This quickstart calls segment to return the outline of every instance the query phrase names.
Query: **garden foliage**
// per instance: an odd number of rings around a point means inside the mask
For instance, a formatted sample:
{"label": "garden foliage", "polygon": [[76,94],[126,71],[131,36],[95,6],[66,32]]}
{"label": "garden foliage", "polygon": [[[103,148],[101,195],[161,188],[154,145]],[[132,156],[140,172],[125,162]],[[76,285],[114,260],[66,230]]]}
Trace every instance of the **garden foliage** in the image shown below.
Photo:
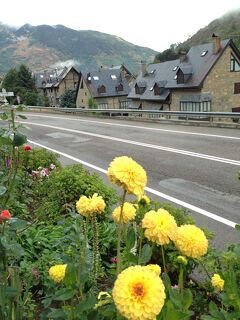
{"label": "garden foliage", "polygon": [[3,125],[0,130],[0,304],[0,320],[55,319],[83,320],[97,319],[166,320],[199,319],[206,320],[215,319],[236,320],[240,318],[240,244],[232,244],[227,251],[219,252],[210,245],[210,234],[195,226],[194,220],[184,209],[176,208],[169,204],[150,200],[143,192],[148,178],[143,168],[131,158],[125,156],[116,158],[112,161],[107,172],[109,179],[120,191],[121,197],[117,196],[116,190],[104,183],[98,175],[89,173],[81,165],[62,166],[54,153],[29,146],[22,126],[15,121],[25,117],[20,112],[22,108],[7,107],[0,115]]}

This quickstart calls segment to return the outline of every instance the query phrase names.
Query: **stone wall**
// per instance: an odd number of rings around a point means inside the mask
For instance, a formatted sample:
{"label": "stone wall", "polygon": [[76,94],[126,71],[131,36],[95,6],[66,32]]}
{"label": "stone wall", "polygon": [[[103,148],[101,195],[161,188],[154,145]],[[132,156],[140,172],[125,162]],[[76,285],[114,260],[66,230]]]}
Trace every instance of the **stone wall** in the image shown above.
{"label": "stone wall", "polygon": [[233,107],[240,107],[240,94],[234,94],[234,83],[240,82],[240,72],[230,72],[230,63],[232,48],[228,47],[223,54],[209,74],[205,80],[201,93],[210,92],[213,98],[212,103],[212,112],[231,112]]}

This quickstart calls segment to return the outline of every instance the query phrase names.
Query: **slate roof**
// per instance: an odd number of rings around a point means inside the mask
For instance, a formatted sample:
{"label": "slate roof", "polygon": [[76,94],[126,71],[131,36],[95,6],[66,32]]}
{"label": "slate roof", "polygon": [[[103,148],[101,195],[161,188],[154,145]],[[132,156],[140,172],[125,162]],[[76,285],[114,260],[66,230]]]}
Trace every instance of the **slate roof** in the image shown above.
{"label": "slate roof", "polygon": [[[123,73],[121,72],[122,68],[126,68],[122,66],[116,66],[118,67],[107,68],[103,68],[103,67],[98,70],[86,73],[82,73],[82,77],[87,85],[89,90],[94,98],[107,97],[123,96],[127,96],[130,91],[130,87],[129,82],[132,76],[129,72],[129,76],[125,77],[122,76]],[[105,86],[106,92],[104,93],[99,93],[98,90],[101,86]],[[116,91],[116,87],[120,85],[121,83],[123,87],[123,91]]]}
{"label": "slate roof", "polygon": [[[232,41],[228,39],[221,41],[221,50],[216,54],[213,53],[214,46],[213,43],[208,43],[195,46],[190,49],[186,56],[186,58],[182,63],[180,59],[149,65],[147,68],[147,72],[145,75],[139,74],[127,98],[145,100],[157,100],[161,101],[165,99],[172,89],[186,88],[201,88],[203,81],[213,67],[228,45],[231,45],[235,51],[237,50]],[[135,83],[146,82],[146,90],[141,94],[135,94]],[[190,75],[187,82],[178,84],[177,81],[177,73],[181,70],[184,75]],[[151,90],[155,83],[160,83],[162,88],[163,88],[161,96],[157,95],[154,95],[154,90]],[[205,50],[206,54],[202,56],[201,55]]]}
{"label": "slate roof", "polygon": [[77,70],[71,66],[70,67],[66,67],[49,70],[40,71],[35,73],[34,74],[35,79],[37,88],[41,89],[45,88],[49,88],[58,87],[61,81],[65,78],[68,73],[72,68],[77,72]]}

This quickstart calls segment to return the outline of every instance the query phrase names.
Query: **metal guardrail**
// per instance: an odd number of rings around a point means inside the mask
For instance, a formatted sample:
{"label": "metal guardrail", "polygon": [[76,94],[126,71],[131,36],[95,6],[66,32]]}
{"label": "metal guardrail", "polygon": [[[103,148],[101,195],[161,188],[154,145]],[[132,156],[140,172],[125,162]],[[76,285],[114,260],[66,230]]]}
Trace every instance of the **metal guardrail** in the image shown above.
{"label": "metal guardrail", "polygon": [[240,122],[240,112],[198,112],[176,111],[168,111],[150,110],[128,109],[93,109],[71,108],[48,107],[28,106],[25,110],[38,110],[68,113],[79,114],[83,113],[84,114],[88,113],[89,114],[96,114],[96,113],[112,117],[110,116],[137,117],[147,117],[152,119],[161,118],[165,117],[167,119],[171,119],[175,118],[189,120],[196,119],[213,121],[214,118],[229,118],[234,120],[234,122]]}

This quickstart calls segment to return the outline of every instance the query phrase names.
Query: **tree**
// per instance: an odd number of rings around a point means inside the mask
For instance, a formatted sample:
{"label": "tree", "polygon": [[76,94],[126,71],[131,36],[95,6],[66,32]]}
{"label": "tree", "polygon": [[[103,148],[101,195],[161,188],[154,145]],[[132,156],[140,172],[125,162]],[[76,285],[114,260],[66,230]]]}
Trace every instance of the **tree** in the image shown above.
{"label": "tree", "polygon": [[96,109],[98,106],[98,104],[96,100],[92,97],[91,96],[88,100],[88,107],[91,109]]}
{"label": "tree", "polygon": [[2,86],[4,88],[8,91],[13,91],[15,96],[13,100],[10,102],[15,103],[16,103],[15,98],[16,100],[16,96],[20,96],[21,102],[27,105],[34,105],[37,103],[38,95],[34,77],[32,75],[30,70],[26,66],[22,64],[23,65],[20,65],[18,69],[14,68],[10,69],[6,75],[3,81]]}
{"label": "tree", "polygon": [[66,90],[64,94],[60,96],[60,107],[71,108],[75,108],[76,106],[75,102],[76,94],[75,90],[71,90],[70,89]]}

